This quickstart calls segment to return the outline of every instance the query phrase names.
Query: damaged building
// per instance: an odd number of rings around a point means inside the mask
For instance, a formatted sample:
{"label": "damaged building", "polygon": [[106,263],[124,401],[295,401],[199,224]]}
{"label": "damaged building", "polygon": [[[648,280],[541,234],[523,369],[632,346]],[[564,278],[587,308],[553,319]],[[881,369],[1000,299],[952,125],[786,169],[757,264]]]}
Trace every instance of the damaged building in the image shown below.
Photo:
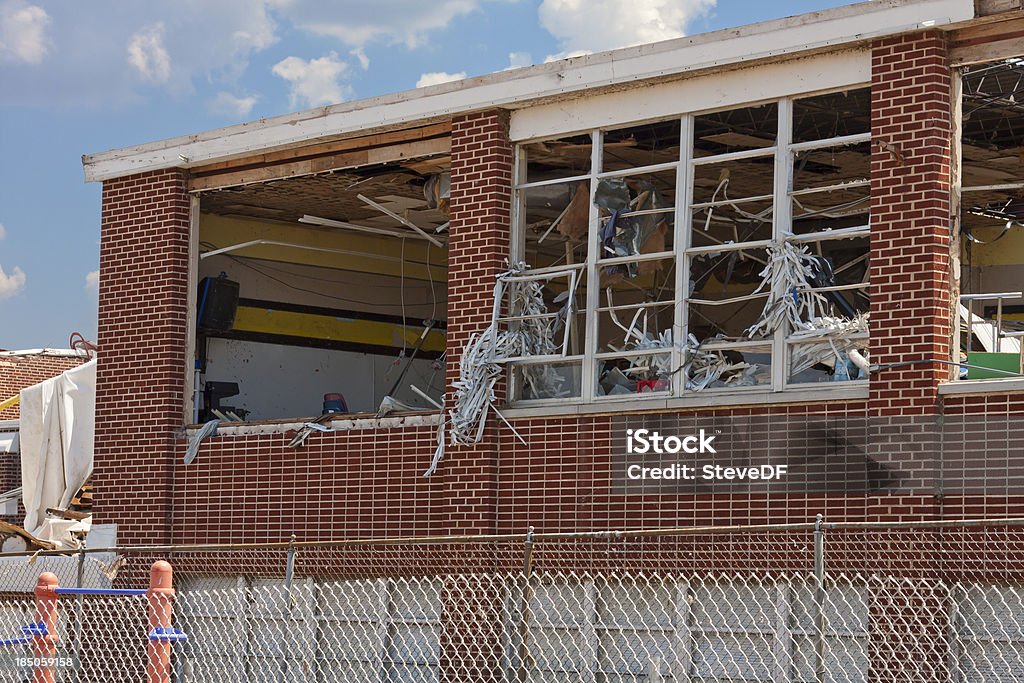
{"label": "damaged building", "polygon": [[[1019,466],[1006,435],[1024,409],[1024,41],[1020,3],[995,0],[886,0],[518,69],[83,157],[86,179],[103,184],[95,463],[96,519],[117,526],[121,543],[188,543],[500,532],[804,521],[823,511],[832,519],[877,520],[1013,515],[1024,498],[1009,485],[955,483],[949,472],[986,470],[1012,479]],[[801,474],[788,482],[727,489],[630,488],[623,472],[626,429],[717,433],[720,452],[743,463],[782,458]],[[977,436],[943,437],[939,466],[894,425],[900,420],[947,426],[984,410],[991,422],[980,457]]]}

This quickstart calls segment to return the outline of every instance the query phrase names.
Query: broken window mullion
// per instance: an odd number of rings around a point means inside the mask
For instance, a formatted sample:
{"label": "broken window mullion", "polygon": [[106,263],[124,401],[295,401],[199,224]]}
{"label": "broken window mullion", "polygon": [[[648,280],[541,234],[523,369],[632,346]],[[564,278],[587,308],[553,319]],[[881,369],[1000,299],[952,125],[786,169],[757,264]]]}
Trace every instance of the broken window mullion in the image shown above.
{"label": "broken window mullion", "polygon": [[624,177],[654,173],[675,169],[679,162],[677,161],[663,163],[604,172],[599,173],[595,176],[598,180],[603,179]]}
{"label": "broken window mullion", "polygon": [[759,240],[750,242],[722,242],[722,244],[693,247],[688,248],[685,252],[689,255],[703,255],[723,253],[734,251],[742,251],[759,249],[763,249],[772,245],[775,240]]}
{"label": "broken window mullion", "polygon": [[870,185],[870,179],[863,178],[860,179],[842,182],[826,186],[818,186],[789,191],[789,196],[794,197],[820,193],[826,193],[860,187],[865,187]]}
{"label": "broken window mullion", "polygon": [[[770,296],[771,292],[759,292],[751,294],[733,297],[727,299],[715,300],[690,298],[687,302],[691,305],[702,305],[715,306],[732,304],[762,298],[766,298]],[[759,344],[764,345],[763,340]]]}
{"label": "broken window mullion", "polygon": [[850,239],[865,237],[870,236],[870,226],[858,226],[829,230],[825,230],[804,234],[790,234],[783,237],[783,241],[797,244],[818,242],[831,240]]}
{"label": "broken window mullion", "polygon": [[776,146],[767,147],[720,154],[701,157],[695,157],[691,159],[690,163],[695,166],[754,158],[769,157],[773,156],[776,151]]}
{"label": "broken window mullion", "polygon": [[738,204],[768,201],[774,199],[774,194],[764,195],[711,201],[691,204],[690,206],[691,210],[695,210],[709,208],[717,208],[723,206],[729,206]]}
{"label": "broken window mullion", "polygon": [[591,180],[592,176],[589,174],[581,175],[530,182],[515,185],[513,189],[518,190],[524,190],[559,184],[566,184]]}
{"label": "broken window mullion", "polygon": [[[830,147],[847,146],[858,144],[865,142],[870,142],[871,138],[870,132],[867,132],[850,135],[790,144],[788,149],[792,152],[800,152],[813,150]],[[781,128],[781,118],[780,120],[780,130]]]}

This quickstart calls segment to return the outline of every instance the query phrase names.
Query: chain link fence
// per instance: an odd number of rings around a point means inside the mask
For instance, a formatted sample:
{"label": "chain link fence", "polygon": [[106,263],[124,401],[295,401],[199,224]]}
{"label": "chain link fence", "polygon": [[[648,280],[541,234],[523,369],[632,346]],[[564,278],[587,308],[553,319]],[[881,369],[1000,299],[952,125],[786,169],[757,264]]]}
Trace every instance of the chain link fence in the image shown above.
{"label": "chain link fence", "polygon": [[17,666],[18,656],[31,660],[38,638],[20,629],[37,621],[36,602],[16,586],[24,578],[34,586],[44,559],[52,568],[69,565],[58,578],[117,590],[145,587],[152,561],[167,558],[175,568],[174,628],[188,639],[165,644],[170,660],[154,667],[152,601],[144,595],[59,597],[55,652],[67,665],[52,672],[54,681],[374,681],[490,681],[505,683],[588,681],[598,683],[768,681],[804,682],[907,681],[1024,681],[1024,519],[901,524],[815,523],[758,527],[372,540],[221,547],[125,548],[61,556],[0,556],[7,585],[0,613],[0,681],[34,680],[32,669]]}

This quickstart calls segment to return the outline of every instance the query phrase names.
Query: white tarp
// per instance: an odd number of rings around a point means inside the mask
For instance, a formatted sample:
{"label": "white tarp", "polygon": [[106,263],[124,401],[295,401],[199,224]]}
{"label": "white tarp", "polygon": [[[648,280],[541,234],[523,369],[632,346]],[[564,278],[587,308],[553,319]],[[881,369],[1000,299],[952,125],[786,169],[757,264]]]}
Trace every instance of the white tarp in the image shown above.
{"label": "white tarp", "polygon": [[56,377],[20,391],[20,441],[23,500],[26,511],[24,528],[38,537],[57,542],[66,542],[68,529],[78,523],[62,520],[47,520],[46,507],[65,509],[92,472],[95,406],[96,361],[92,360]]}

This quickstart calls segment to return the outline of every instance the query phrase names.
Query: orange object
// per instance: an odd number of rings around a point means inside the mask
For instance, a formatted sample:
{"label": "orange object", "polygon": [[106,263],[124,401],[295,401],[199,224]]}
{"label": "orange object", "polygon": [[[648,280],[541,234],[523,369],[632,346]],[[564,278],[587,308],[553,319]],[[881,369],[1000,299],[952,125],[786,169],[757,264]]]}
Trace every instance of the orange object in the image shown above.
{"label": "orange object", "polygon": [[56,590],[58,585],[58,578],[54,573],[45,572],[40,575],[34,591],[36,606],[35,622],[45,625],[45,634],[34,635],[32,640],[34,656],[39,660],[39,664],[33,668],[32,683],[56,683],[56,671],[53,665],[47,665],[47,661],[55,659],[57,651],[57,622],[58,598]]}
{"label": "orange object", "polygon": [[[161,560],[153,563],[151,568],[150,583],[147,595],[149,602],[149,633],[172,628],[173,604],[175,594],[172,581],[172,567],[168,562]],[[147,683],[171,683],[171,659],[172,643],[166,640],[157,640],[150,637],[147,648]]]}

